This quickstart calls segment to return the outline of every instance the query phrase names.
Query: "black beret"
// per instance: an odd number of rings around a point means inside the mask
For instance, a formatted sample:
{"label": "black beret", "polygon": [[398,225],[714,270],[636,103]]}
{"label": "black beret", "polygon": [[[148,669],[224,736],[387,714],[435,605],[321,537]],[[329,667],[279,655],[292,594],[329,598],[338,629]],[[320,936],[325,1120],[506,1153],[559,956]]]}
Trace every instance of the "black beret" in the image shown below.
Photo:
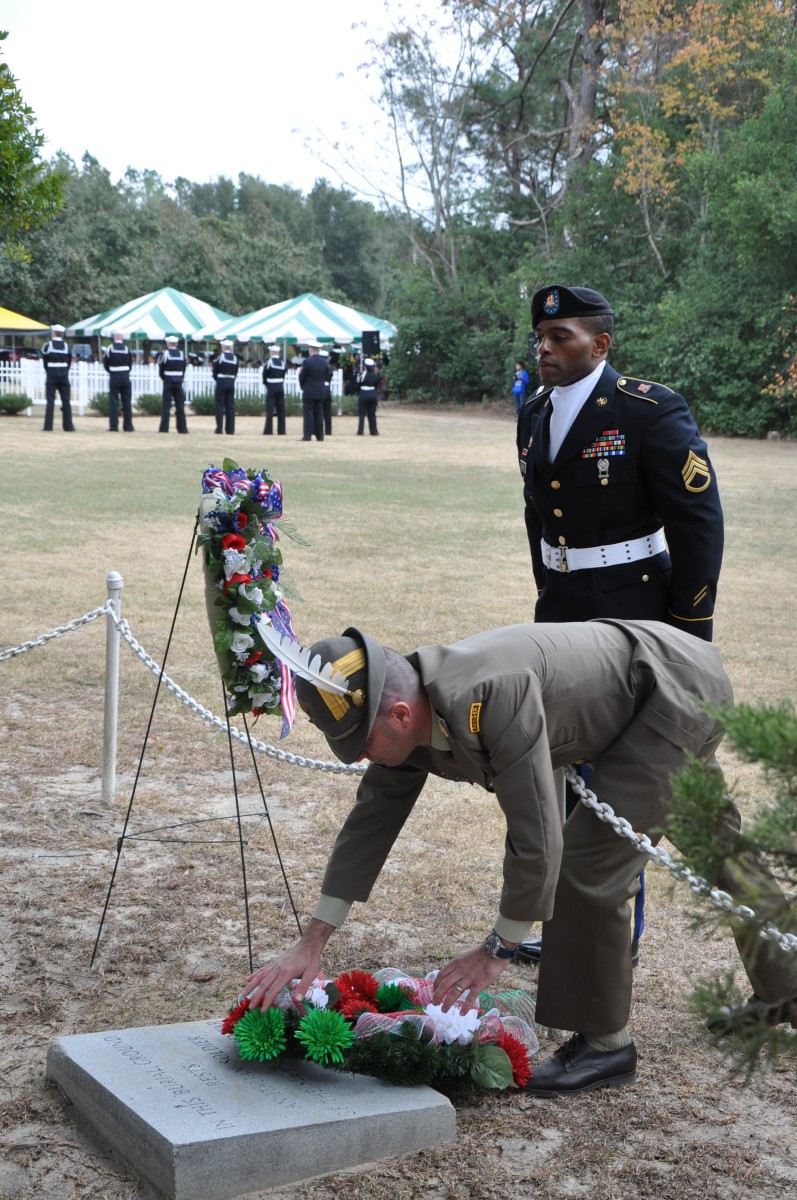
{"label": "black beret", "polygon": [[584,287],[569,288],[562,285],[551,285],[537,291],[532,299],[531,308],[532,326],[536,327],[541,320],[559,318],[583,318],[609,315],[613,315],[611,307],[605,297],[596,291]]}

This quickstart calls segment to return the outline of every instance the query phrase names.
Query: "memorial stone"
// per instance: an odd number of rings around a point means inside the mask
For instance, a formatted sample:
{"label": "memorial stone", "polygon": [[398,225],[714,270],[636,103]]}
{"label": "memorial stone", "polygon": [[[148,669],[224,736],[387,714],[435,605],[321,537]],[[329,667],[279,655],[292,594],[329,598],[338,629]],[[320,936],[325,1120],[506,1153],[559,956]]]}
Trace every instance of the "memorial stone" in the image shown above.
{"label": "memorial stone", "polygon": [[455,1112],[447,1099],[428,1087],[395,1087],[371,1078],[331,1072],[304,1060],[278,1065],[241,1061],[235,1041],[219,1032],[220,1021],[202,1021],[68,1036],[55,1039],[48,1051],[47,1072],[102,1139],[170,1200],[223,1200],[323,1175],[377,1160],[408,1154],[455,1138]]}

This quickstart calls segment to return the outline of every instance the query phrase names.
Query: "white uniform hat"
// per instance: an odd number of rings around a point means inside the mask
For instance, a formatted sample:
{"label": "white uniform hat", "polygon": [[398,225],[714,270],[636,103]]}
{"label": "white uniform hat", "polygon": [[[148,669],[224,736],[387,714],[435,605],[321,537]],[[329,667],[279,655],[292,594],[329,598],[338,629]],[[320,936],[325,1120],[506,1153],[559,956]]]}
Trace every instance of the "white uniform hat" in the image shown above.
{"label": "white uniform hat", "polygon": [[52,333],[65,333],[65,327],[60,324],[52,324],[50,328]]}
{"label": "white uniform hat", "polygon": [[178,344],[178,339],[175,335],[170,335],[165,338],[166,345],[174,344]]}
{"label": "white uniform hat", "polygon": [[232,348],[233,343],[229,340],[222,340],[220,344],[222,348]]}
{"label": "white uniform hat", "polygon": [[276,354],[280,352],[281,347],[277,343],[276,345],[272,345],[268,347],[270,354]]}
{"label": "white uniform hat", "polygon": [[365,358],[364,361],[364,366],[371,367],[375,366],[375,361],[371,358]]}
{"label": "white uniform hat", "polygon": [[307,343],[308,349],[320,350],[321,346],[317,341],[310,341]]}

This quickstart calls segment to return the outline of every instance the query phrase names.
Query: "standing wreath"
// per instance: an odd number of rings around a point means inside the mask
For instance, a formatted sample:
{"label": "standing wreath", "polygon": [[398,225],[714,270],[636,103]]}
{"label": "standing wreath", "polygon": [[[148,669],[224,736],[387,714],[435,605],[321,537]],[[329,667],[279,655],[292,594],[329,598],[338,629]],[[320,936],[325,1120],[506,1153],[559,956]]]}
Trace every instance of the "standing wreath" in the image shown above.
{"label": "standing wreath", "polygon": [[280,532],[303,545],[308,544],[284,522],[282,487],[263,467],[256,471],[243,468],[225,457],[221,469],[211,466],[203,472],[200,511],[201,530],[196,545],[203,550],[207,607],[216,655],[230,703],[229,714],[282,715],[282,738],[291,730],[295,717],[295,690],[290,667],[275,657],[261,629],[272,627],[278,637],[296,641],[284,595],[300,598],[288,585],[278,544]]}

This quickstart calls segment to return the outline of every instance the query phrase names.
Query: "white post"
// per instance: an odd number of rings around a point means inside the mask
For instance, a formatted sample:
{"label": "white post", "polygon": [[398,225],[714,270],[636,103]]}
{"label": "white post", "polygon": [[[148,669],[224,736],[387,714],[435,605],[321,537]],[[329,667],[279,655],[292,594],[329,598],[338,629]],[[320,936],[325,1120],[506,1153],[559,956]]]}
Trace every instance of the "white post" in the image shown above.
{"label": "white post", "polygon": [[[106,619],[106,657],[104,711],[102,799],[106,803],[111,803],[115,796],[118,702],[119,651],[120,633],[110,614]],[[123,582],[121,575],[115,571],[109,571],[106,576],[108,602],[112,606],[117,618],[121,617],[121,597]]]}

